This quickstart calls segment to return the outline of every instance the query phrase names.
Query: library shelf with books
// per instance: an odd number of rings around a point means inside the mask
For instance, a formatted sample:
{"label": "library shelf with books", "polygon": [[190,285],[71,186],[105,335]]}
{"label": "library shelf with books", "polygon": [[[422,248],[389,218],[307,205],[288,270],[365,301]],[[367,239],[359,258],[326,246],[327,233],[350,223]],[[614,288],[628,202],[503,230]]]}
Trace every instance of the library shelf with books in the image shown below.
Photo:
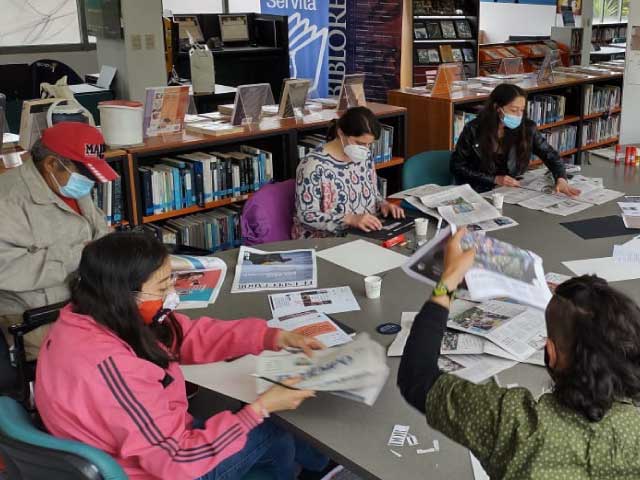
{"label": "library shelf with books", "polygon": [[481,44],[479,48],[479,69],[480,75],[488,75],[497,73],[503,58],[522,58],[524,70],[526,73],[537,71],[549,49],[559,50],[561,59],[564,66],[569,66],[577,63],[571,61],[569,49],[561,43],[551,40],[540,40],[536,41],[526,40],[521,41],[513,41],[498,43]]}
{"label": "library shelf with books", "polygon": [[551,39],[564,47],[565,51],[566,59],[565,65],[569,66],[581,64],[584,29],[580,27],[567,27],[553,26],[551,29]]}
{"label": "library shelf with books", "polygon": [[[517,84],[527,92],[529,109],[534,102],[541,101],[542,107],[548,99],[561,99],[556,103],[562,106],[558,114],[550,117],[542,116],[538,120],[538,129],[543,133],[562,131],[564,129],[575,129],[575,144],[563,146],[570,147],[560,153],[564,157],[574,156],[576,163],[580,163],[583,152],[596,148],[598,144],[591,142],[583,141],[583,135],[590,133],[607,132],[609,127],[615,133],[615,121],[594,126],[588,124],[595,119],[612,117],[620,112],[619,99],[623,93],[610,97],[615,99],[615,105],[603,103],[611,108],[601,112],[585,114],[586,109],[585,100],[589,98],[587,92],[608,92],[611,87],[621,89],[623,76],[619,71],[609,70],[605,73],[580,77],[557,74],[551,83],[538,83],[537,78],[529,77]],[[408,136],[407,155],[411,156],[421,152],[433,150],[453,150],[457,138],[468,121],[475,117],[490,94],[464,90],[452,93],[450,97],[440,96],[426,92],[419,92],[415,89],[399,89],[390,91],[388,98],[390,104],[401,106],[407,109],[407,130]],[[528,109],[528,115],[532,115],[533,111]],[[603,141],[614,141],[600,137]],[[605,65],[597,65],[604,70]],[[603,106],[596,101],[597,107]]]}
{"label": "library shelf with books", "polygon": [[628,21],[623,22],[593,23],[592,28],[592,34],[591,43],[600,46],[605,46],[613,43],[616,38],[622,38],[626,39],[627,35],[627,29]]}
{"label": "library shelf with books", "polygon": [[[242,204],[263,184],[271,180],[280,181],[294,177],[299,158],[298,141],[306,135],[325,133],[331,121],[339,115],[333,109],[298,119],[265,118],[258,124],[245,126],[243,131],[217,136],[186,132],[146,138],[142,145],[108,153],[110,163],[120,162],[128,225],[154,232],[164,241],[173,239],[182,244],[212,250],[236,246],[240,240],[237,234]],[[390,136],[388,140],[391,147],[376,165],[376,170],[387,178],[391,194],[400,187],[401,167],[406,157],[406,110],[400,107],[368,102],[368,106],[380,120]],[[211,188],[205,186],[211,181]]]}
{"label": "library shelf with books", "polygon": [[108,225],[115,229],[125,228],[133,222],[133,218],[131,208],[132,203],[131,188],[131,173],[129,169],[127,151],[119,149],[105,151],[105,159],[110,165],[121,177],[111,182],[103,183],[96,183],[91,193],[92,199],[94,203],[104,214]]}
{"label": "library shelf with books", "polygon": [[442,63],[458,62],[463,64],[467,76],[472,77],[477,75],[480,0],[413,0],[411,4],[413,21],[413,86],[424,86],[427,82],[427,77],[431,78],[435,76],[438,66]]}

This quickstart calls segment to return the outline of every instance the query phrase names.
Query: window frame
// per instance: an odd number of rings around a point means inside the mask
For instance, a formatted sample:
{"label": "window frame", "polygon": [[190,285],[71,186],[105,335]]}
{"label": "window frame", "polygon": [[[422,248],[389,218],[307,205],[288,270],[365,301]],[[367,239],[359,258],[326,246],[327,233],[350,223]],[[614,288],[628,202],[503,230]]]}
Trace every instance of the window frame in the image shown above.
{"label": "window frame", "polygon": [[613,24],[624,23],[628,21],[622,18],[622,6],[623,0],[618,0],[618,10],[617,8],[618,14],[617,21],[612,22],[610,21],[604,21],[604,10],[602,11],[601,16],[597,19],[594,15],[593,21],[593,25],[602,25]]}
{"label": "window frame", "polygon": [[0,46],[0,55],[4,54],[33,53],[62,52],[87,51],[96,50],[96,44],[89,41],[89,37],[87,29],[84,0],[76,0],[77,7],[80,37],[80,43],[51,44],[16,46]]}

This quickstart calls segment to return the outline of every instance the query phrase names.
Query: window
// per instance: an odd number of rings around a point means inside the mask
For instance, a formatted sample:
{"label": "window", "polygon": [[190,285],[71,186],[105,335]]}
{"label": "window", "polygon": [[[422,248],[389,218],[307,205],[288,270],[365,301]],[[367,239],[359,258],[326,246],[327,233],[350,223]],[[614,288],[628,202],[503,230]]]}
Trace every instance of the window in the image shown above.
{"label": "window", "polygon": [[621,15],[622,20],[628,20],[630,1],[631,0],[622,0]]}
{"label": "window", "polygon": [[619,23],[627,20],[630,0],[594,0],[593,9],[594,7],[594,14],[593,23],[595,24],[610,23]]}

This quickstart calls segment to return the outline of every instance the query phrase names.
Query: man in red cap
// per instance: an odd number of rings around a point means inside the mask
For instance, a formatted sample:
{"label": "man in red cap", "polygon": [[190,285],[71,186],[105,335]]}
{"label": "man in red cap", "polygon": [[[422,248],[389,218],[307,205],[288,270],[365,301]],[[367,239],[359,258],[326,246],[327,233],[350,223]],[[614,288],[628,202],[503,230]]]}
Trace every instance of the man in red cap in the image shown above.
{"label": "man in red cap", "polygon": [[[69,274],[76,270],[85,244],[109,232],[103,213],[93,204],[91,190],[96,182],[105,183],[119,177],[104,159],[104,139],[96,128],[83,123],[63,122],[46,129],[31,150],[31,158],[20,167],[8,171],[0,176],[0,287],[0,326],[7,336],[7,326],[20,322],[24,310],[61,302],[70,298],[66,281]],[[47,329],[43,328],[25,337],[25,344],[29,358],[34,358]]]}

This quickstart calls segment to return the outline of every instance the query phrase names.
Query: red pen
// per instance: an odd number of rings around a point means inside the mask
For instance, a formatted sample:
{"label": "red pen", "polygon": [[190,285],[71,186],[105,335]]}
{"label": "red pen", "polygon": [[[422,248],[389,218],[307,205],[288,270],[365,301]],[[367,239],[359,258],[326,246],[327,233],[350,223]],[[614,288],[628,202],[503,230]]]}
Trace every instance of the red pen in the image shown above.
{"label": "red pen", "polygon": [[403,233],[394,237],[383,242],[382,245],[385,248],[391,248],[399,244],[407,242],[405,237]]}

